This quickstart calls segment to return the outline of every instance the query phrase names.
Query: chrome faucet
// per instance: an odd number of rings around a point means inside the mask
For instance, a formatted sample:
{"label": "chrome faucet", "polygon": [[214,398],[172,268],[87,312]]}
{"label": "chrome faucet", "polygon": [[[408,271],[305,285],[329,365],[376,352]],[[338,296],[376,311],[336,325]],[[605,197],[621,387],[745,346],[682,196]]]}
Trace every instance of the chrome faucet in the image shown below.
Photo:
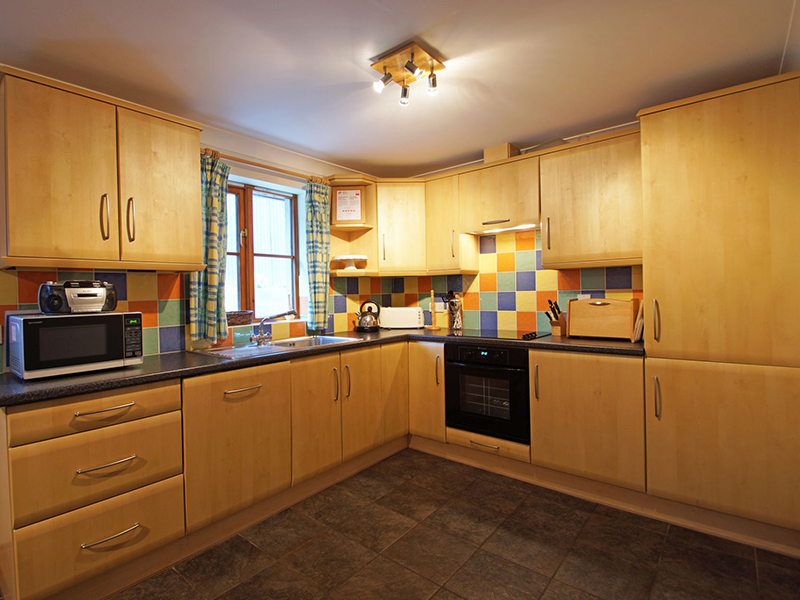
{"label": "chrome faucet", "polygon": [[270,342],[273,334],[264,332],[264,322],[275,319],[280,317],[297,314],[295,309],[291,309],[291,310],[281,313],[264,317],[259,324],[259,334],[251,334],[250,339],[251,343],[256,342],[258,346],[263,346]]}

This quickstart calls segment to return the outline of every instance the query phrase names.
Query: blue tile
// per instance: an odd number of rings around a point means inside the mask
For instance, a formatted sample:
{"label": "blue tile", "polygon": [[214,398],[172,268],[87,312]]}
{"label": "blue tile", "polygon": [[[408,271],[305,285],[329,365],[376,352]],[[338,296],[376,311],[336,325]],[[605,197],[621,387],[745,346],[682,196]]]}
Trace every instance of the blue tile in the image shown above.
{"label": "blue tile", "polygon": [[632,269],[629,265],[625,267],[606,267],[606,289],[632,289]]}
{"label": "blue tile", "polygon": [[392,293],[404,293],[404,277],[394,277],[392,280]]}
{"label": "blue tile", "polygon": [[424,323],[426,326],[432,324],[432,314],[430,310],[424,310],[423,313],[424,319]]}
{"label": "blue tile", "polygon": [[123,272],[105,272],[99,271],[94,274],[95,279],[114,284],[117,294],[118,300],[123,301],[127,300],[127,273]]}
{"label": "blue tile", "polygon": [[382,294],[381,296],[381,300],[380,305],[383,307],[390,307],[392,306],[391,299],[391,294]]}
{"label": "blue tile", "polygon": [[480,316],[480,327],[482,331],[497,331],[497,323],[498,321],[497,312],[491,311],[481,311]]}
{"label": "blue tile", "polygon": [[[269,333],[270,335],[272,331],[272,324],[268,323],[264,323],[263,329],[265,334]],[[254,323],[256,324],[253,324],[252,329],[253,334],[260,334],[260,329],[261,329],[258,323]]]}
{"label": "blue tile", "polygon": [[462,292],[462,277],[459,275],[447,275],[447,284],[448,290],[452,290],[455,292]]}
{"label": "blue tile", "polygon": [[346,296],[338,295],[334,297],[334,313],[347,313],[347,300]]}
{"label": "blue tile", "polygon": [[346,289],[348,295],[358,295],[359,289],[358,278],[354,277],[347,277],[346,280]]}
{"label": "blue tile", "polygon": [[161,353],[170,352],[182,351],[185,349],[184,326],[174,326],[172,327],[163,327],[159,328],[159,347]]}
{"label": "blue tile", "polygon": [[536,270],[543,270],[542,261],[542,251],[537,249],[536,254]]}
{"label": "blue tile", "polygon": [[492,235],[485,236],[480,236],[480,253],[485,254],[496,253],[496,236]]}
{"label": "blue tile", "polygon": [[605,298],[605,291],[603,290],[585,290],[581,292],[584,294],[589,294],[591,298],[598,298],[600,299]]}
{"label": "blue tile", "polygon": [[328,315],[327,326],[324,332],[330,334],[334,333],[334,317],[332,314]]}
{"label": "blue tile", "polygon": [[516,292],[498,292],[498,310],[511,311],[516,311]]}
{"label": "blue tile", "polygon": [[536,287],[535,283],[536,281],[535,271],[530,271],[526,272],[517,272],[516,277],[516,287],[517,291],[535,291]]}

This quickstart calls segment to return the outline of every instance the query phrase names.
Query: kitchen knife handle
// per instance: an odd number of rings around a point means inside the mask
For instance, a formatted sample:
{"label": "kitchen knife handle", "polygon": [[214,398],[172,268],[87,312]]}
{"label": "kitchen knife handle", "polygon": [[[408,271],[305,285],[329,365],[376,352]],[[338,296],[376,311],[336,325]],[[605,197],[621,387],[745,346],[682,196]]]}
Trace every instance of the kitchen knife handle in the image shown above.
{"label": "kitchen knife handle", "polygon": [[546,222],[546,237],[547,249],[550,250],[551,248],[550,221],[550,217],[547,217]]}
{"label": "kitchen knife handle", "polygon": [[653,336],[655,341],[659,343],[661,336],[661,325],[660,306],[657,299],[654,298],[652,303],[653,309]]}
{"label": "kitchen knife handle", "polygon": [[454,246],[454,230],[455,229],[451,230],[451,257],[454,258],[455,258]]}
{"label": "kitchen knife handle", "polygon": [[660,382],[658,376],[653,376],[654,390],[654,410],[656,419],[660,421],[662,414],[662,403],[660,399]]}
{"label": "kitchen knife handle", "polygon": [[534,390],[535,398],[538,402],[539,398],[539,366],[537,363],[534,367]]}
{"label": "kitchen knife handle", "polygon": [[340,384],[339,377],[338,368],[334,367],[333,369],[333,373],[335,377],[335,393],[333,401],[336,402],[339,400],[339,388]]}
{"label": "kitchen knife handle", "polygon": [[110,217],[109,210],[110,212],[108,194],[104,194],[101,196],[100,211],[100,228],[102,240],[108,240],[110,237]]}
{"label": "kitchen knife handle", "polygon": [[435,366],[435,377],[436,385],[440,385],[439,369],[440,359],[441,359],[440,355],[436,355]]}

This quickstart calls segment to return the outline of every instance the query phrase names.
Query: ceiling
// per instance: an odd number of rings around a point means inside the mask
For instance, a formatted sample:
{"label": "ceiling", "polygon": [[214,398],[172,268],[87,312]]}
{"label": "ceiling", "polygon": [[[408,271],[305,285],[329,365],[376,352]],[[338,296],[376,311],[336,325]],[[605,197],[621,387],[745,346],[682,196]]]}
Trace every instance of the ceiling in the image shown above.
{"label": "ceiling", "polygon": [[[0,0],[0,62],[48,75],[379,176],[414,175],[482,157],[482,148],[509,141],[523,146],[632,121],[639,108],[779,73],[794,0],[503,0],[492,2],[473,0],[295,0],[282,2],[257,0],[141,0],[137,2],[100,2],[96,0]],[[429,98],[423,81],[412,86],[410,106],[398,106],[399,88],[393,84],[379,96],[371,90],[376,75],[368,59],[416,35],[421,37],[449,60],[439,76],[440,94]],[[788,40],[787,67],[800,68],[800,15]]]}

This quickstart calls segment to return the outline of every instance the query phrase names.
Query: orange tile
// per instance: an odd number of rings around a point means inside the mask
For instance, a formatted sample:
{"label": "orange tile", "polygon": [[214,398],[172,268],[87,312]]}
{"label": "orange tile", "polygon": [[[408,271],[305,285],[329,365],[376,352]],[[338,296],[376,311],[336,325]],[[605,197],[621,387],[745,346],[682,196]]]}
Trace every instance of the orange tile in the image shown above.
{"label": "orange tile", "polygon": [[432,288],[432,276],[422,276],[418,278],[418,293],[429,293]]}
{"label": "orange tile", "polygon": [[18,309],[17,305],[0,305],[0,325],[5,326],[5,318],[6,312],[11,311],[15,311]]}
{"label": "orange tile", "polygon": [[371,294],[381,294],[382,290],[381,289],[381,277],[370,277],[370,290]]}
{"label": "orange tile", "polygon": [[558,301],[558,293],[555,291],[542,291],[537,293],[537,310],[541,312],[546,311],[551,311],[548,303],[548,299],[554,302]]}
{"label": "orange tile", "polygon": [[536,234],[535,230],[524,231],[516,232],[516,251],[535,250],[535,240]]}
{"label": "orange tile", "polygon": [[558,290],[581,290],[581,274],[580,269],[567,269],[558,271]]}
{"label": "orange tile", "polygon": [[54,271],[18,271],[17,275],[18,289],[18,304],[33,304],[38,303],[38,292],[40,284],[50,281],[55,281],[58,274]]}
{"label": "orange tile", "polygon": [[405,294],[405,301],[404,305],[407,307],[418,307],[418,294]]}
{"label": "orange tile", "polygon": [[537,312],[529,312],[519,311],[516,313],[517,317],[517,330],[522,333],[535,332],[537,329]]}
{"label": "orange tile", "polygon": [[363,302],[371,300],[371,298],[369,294],[360,294],[358,297],[359,307]]}
{"label": "orange tile", "polygon": [[496,273],[480,273],[480,291],[497,291],[497,280]]}
{"label": "orange tile", "polygon": [[229,334],[227,338],[220,340],[213,344],[213,347],[219,347],[232,346],[233,342],[233,334],[231,330],[229,330]]}
{"label": "orange tile", "polygon": [[300,337],[306,335],[306,325],[304,321],[298,320],[290,321],[290,337]]}
{"label": "orange tile", "polygon": [[129,312],[141,312],[143,316],[142,321],[143,327],[158,327],[158,302],[154,300],[154,301],[128,301]]}
{"label": "orange tile", "polygon": [[497,266],[498,272],[507,272],[515,270],[515,255],[512,251],[512,253],[502,253],[497,255]]}
{"label": "orange tile", "polygon": [[464,310],[480,310],[480,294],[475,292],[466,292],[464,296],[463,306]]}
{"label": "orange tile", "polygon": [[181,299],[183,288],[182,275],[173,273],[157,273],[158,299],[162,300],[173,299]]}
{"label": "orange tile", "polygon": [[355,314],[356,313],[348,313],[347,316],[347,331],[354,331],[357,318]]}

